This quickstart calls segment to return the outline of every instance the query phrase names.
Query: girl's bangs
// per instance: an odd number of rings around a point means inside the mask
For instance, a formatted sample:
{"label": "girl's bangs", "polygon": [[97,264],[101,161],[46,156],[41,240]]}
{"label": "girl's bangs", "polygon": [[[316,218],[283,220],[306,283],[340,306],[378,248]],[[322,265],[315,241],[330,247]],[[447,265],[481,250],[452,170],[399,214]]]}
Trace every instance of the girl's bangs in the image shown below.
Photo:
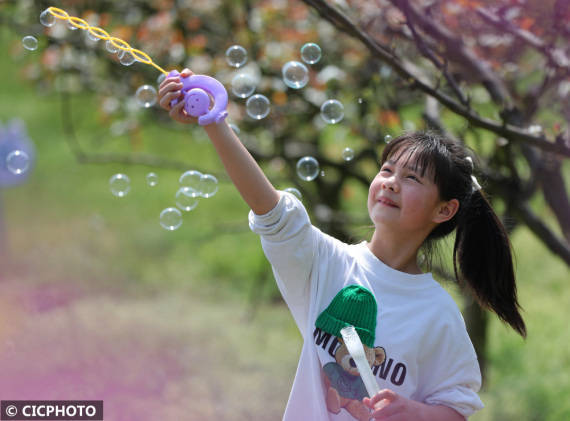
{"label": "girl's bangs", "polygon": [[410,168],[424,178],[426,174],[437,183],[436,179],[438,174],[437,168],[438,159],[437,143],[430,139],[428,142],[424,137],[416,138],[405,134],[392,140],[384,149],[382,155],[382,164],[387,161],[391,161],[396,162],[405,167]]}

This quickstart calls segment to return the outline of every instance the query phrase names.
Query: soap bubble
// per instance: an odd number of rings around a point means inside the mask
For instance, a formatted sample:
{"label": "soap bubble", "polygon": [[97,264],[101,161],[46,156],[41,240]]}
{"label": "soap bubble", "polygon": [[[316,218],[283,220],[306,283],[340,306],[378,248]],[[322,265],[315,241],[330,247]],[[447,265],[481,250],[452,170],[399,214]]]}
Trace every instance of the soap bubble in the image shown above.
{"label": "soap bubble", "polygon": [[165,73],[161,73],[157,78],[157,84],[160,84],[166,79],[167,75]]}
{"label": "soap bubble", "polygon": [[345,147],[342,153],[342,158],[346,161],[350,161],[354,158],[355,152],[354,154],[354,150],[349,147]]}
{"label": "soap bubble", "polygon": [[227,49],[225,54],[227,63],[232,67],[237,68],[242,67],[247,61],[247,52],[243,46],[237,45],[233,45]]}
{"label": "soap bubble", "polygon": [[329,124],[333,124],[337,123],[343,119],[344,115],[344,108],[343,104],[339,101],[335,99],[331,99],[324,102],[321,107],[321,115],[324,121]]}
{"label": "soap bubble", "polygon": [[321,50],[320,46],[314,43],[307,43],[302,46],[300,51],[302,60],[306,63],[311,64],[315,64],[320,60],[321,56]]}
{"label": "soap bubble", "polygon": [[198,192],[200,192],[201,186],[201,178],[203,174],[201,172],[194,170],[190,170],[185,172],[180,176],[179,180],[179,184],[183,187],[189,187]]}
{"label": "soap bubble", "polygon": [[201,175],[200,186],[200,193],[202,197],[207,198],[214,196],[218,190],[218,181],[216,177],[212,175],[208,174]]}
{"label": "soap bubble", "polygon": [[246,73],[237,73],[233,78],[231,83],[232,91],[237,97],[244,98],[248,97],[254,93],[256,86],[256,82],[254,78],[250,74]]}
{"label": "soap bubble", "polygon": [[177,207],[185,211],[190,211],[194,209],[198,204],[200,194],[195,190],[189,187],[180,187],[176,194],[175,198]]}
{"label": "soap bubble", "polygon": [[28,170],[30,163],[30,159],[28,155],[24,151],[20,150],[14,150],[9,153],[6,157],[6,167],[12,174],[19,175],[24,173]]}
{"label": "soap bubble", "polygon": [[47,9],[40,14],[40,23],[46,27],[50,27],[54,25],[55,23],[55,16]]}
{"label": "soap bubble", "polygon": [[282,70],[282,74],[284,83],[291,88],[295,89],[299,89],[305,87],[309,80],[308,68],[302,63],[297,61],[289,61],[283,65]]}
{"label": "soap bubble", "polygon": [[146,176],[146,180],[148,185],[151,187],[153,187],[157,185],[158,183],[158,176],[157,174],[153,172],[149,172]]}
{"label": "soap bubble", "polygon": [[136,90],[135,97],[138,103],[141,107],[148,108],[152,106],[156,103],[157,99],[157,91],[153,86],[149,85],[142,85]]}
{"label": "soap bubble", "polygon": [[109,181],[111,192],[114,196],[119,197],[124,197],[130,190],[130,180],[128,176],[124,174],[119,173],[112,176]]}
{"label": "soap bubble", "polygon": [[119,59],[120,63],[126,66],[130,66],[131,65],[136,61],[136,57],[129,51],[125,50],[121,50],[119,54]]}
{"label": "soap bubble", "polygon": [[163,228],[167,230],[172,231],[177,229],[181,226],[182,222],[182,214],[178,208],[172,207],[168,207],[163,210],[160,214],[160,223]]}
{"label": "soap bubble", "polygon": [[67,19],[66,24],[68,28],[69,29],[73,31],[77,30],[79,28],[73,24],[69,19],[68,21]]}
{"label": "soap bubble", "polygon": [[291,193],[298,197],[300,199],[302,199],[302,195],[300,191],[296,188],[292,187],[287,187],[289,188],[285,188],[284,191],[287,192]]}
{"label": "soap bubble", "polygon": [[257,95],[250,96],[246,102],[246,112],[251,118],[259,120],[262,119],[268,115],[270,111],[270,103],[267,97],[261,94],[255,94]]}
{"label": "soap bubble", "polygon": [[87,30],[86,35],[87,38],[91,41],[96,43],[97,42],[101,39],[93,32],[89,30]]}
{"label": "soap bubble", "polygon": [[318,177],[319,171],[319,164],[317,160],[313,157],[309,156],[305,156],[298,161],[296,166],[297,174],[300,178],[306,181],[311,181]]}
{"label": "soap bubble", "polygon": [[384,141],[384,142],[388,144],[392,140],[392,136],[388,134],[386,136],[385,134]]}
{"label": "soap bubble", "polygon": [[105,48],[109,53],[114,54],[118,52],[119,50],[119,48],[114,45],[111,40],[107,40],[105,44]]}
{"label": "soap bubble", "polygon": [[23,37],[22,42],[24,48],[31,51],[36,50],[38,46],[38,40],[33,36],[28,35],[28,36]]}

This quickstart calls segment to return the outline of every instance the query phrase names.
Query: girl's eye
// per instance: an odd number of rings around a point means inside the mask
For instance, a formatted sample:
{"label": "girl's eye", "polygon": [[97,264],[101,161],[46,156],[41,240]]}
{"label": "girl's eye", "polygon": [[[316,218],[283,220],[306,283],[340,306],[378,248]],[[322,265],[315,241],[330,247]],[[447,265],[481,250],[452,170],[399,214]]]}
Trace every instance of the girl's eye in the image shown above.
{"label": "girl's eye", "polygon": [[410,175],[407,177],[415,181],[419,182],[418,176],[417,178],[415,175]]}

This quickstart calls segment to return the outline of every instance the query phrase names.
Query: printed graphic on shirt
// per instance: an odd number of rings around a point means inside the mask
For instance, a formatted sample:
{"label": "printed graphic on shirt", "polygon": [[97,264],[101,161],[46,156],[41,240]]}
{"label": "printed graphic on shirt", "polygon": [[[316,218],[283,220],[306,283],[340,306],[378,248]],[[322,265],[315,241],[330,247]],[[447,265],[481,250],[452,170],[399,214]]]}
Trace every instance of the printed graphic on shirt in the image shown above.
{"label": "printed graphic on shirt", "polygon": [[328,352],[334,360],[323,365],[323,374],[326,393],[325,397],[328,411],[334,414],[338,414],[343,410],[348,412],[354,419],[364,421],[368,420],[370,416],[370,410],[362,403],[362,399],[368,395],[355,363],[343,341],[340,332],[343,327],[350,325],[354,326],[362,342],[367,359],[371,367],[376,368],[384,364],[387,356],[383,347],[374,347],[377,313],[377,305],[373,294],[367,289],[358,285],[350,285],[340,290],[326,309],[320,314],[315,323],[314,339],[317,346],[321,346],[326,350],[327,344],[331,341]]}

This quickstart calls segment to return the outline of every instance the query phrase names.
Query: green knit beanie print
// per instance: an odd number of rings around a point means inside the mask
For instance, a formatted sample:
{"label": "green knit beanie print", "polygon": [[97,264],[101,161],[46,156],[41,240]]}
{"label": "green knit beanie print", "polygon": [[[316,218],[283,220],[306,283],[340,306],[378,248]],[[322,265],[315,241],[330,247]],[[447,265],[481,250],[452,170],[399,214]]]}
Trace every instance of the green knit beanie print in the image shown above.
{"label": "green knit beanie print", "polygon": [[376,323],[377,319],[377,303],[372,293],[367,289],[359,285],[349,285],[340,290],[328,306],[318,317],[316,321],[316,327],[337,337],[341,337],[340,330],[345,327],[350,325],[354,326],[363,344],[371,348],[374,347]]}

